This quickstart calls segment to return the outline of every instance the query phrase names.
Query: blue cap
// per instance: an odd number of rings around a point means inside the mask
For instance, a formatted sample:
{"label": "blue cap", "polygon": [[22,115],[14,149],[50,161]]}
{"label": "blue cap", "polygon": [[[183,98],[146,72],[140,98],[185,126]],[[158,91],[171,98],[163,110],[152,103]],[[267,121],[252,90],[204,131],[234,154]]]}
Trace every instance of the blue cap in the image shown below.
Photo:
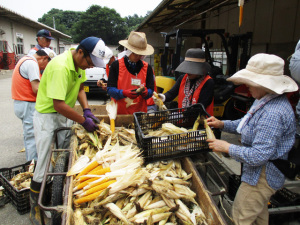
{"label": "blue cap", "polygon": [[39,31],[38,30],[37,37],[44,37],[51,40],[55,40],[54,39],[51,35],[51,32],[45,29],[43,29]]}
{"label": "blue cap", "polygon": [[84,39],[80,42],[80,45],[90,54],[90,58],[91,58],[94,65],[94,66],[99,67],[105,67],[105,63],[104,63],[103,59],[105,56],[105,44],[101,38],[93,37],[89,37]]}

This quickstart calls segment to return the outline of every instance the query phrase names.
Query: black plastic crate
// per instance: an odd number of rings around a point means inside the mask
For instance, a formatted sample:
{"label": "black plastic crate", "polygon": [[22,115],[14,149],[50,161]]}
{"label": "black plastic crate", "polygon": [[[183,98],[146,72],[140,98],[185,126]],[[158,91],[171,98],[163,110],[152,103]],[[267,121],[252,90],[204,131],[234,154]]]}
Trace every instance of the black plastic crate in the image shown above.
{"label": "black plastic crate", "polygon": [[152,137],[146,137],[147,131],[161,129],[163,123],[171,123],[178,127],[183,127],[187,129],[191,129],[199,114],[205,116],[209,116],[205,110],[202,104],[196,104],[186,108],[180,108],[163,111],[159,111],[151,113],[146,113],[140,112],[134,113],[135,131],[138,146],[143,149],[143,156],[146,162],[184,157],[206,152],[210,151],[208,144],[206,141],[207,137],[203,124],[199,126],[197,131],[191,131],[184,133],[170,135],[158,137],[150,136]]}
{"label": "black plastic crate", "polygon": [[9,181],[16,175],[22,172],[27,172],[30,164],[30,162],[27,162],[27,163],[13,167],[9,168],[4,168],[0,169],[0,183],[4,188],[4,192],[11,200],[13,204],[16,208],[19,214],[24,214],[30,211],[30,206],[29,195],[30,189],[18,190],[11,185]]}

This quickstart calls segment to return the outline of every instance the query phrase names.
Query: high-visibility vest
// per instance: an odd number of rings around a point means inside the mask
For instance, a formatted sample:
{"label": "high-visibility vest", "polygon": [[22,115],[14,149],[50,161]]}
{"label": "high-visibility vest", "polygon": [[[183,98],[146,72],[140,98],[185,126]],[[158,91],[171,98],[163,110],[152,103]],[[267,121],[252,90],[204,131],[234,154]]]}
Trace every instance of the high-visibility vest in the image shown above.
{"label": "high-visibility vest", "polygon": [[[124,61],[124,57],[119,60],[119,70],[118,83],[117,88],[120,89],[126,90],[127,89],[135,89],[139,88],[139,87],[132,85],[132,79],[140,79],[142,84],[146,87],[146,79],[147,73],[148,63],[142,61],[144,66],[141,68],[140,72],[136,75],[131,74],[127,69]],[[132,114],[135,112],[147,112],[147,103],[145,99],[141,96],[139,96],[132,102],[137,104],[133,104],[127,108],[126,105],[125,98],[123,99],[117,100],[113,99],[116,101],[118,105],[118,109],[117,113],[120,114]]]}
{"label": "high-visibility vest", "polygon": [[[206,76],[202,82],[200,84],[196,90],[194,92],[192,97],[191,95],[189,99],[192,104],[192,105],[198,103],[199,96],[202,89],[204,85],[207,81],[207,80],[212,79],[209,75],[206,75]],[[178,107],[181,108],[182,108],[182,102],[185,96],[184,90],[186,82],[187,74],[185,74],[180,85],[178,97]],[[214,99],[213,99],[210,105],[206,107],[206,111],[211,115],[213,115],[213,111]]]}
{"label": "high-visibility vest", "polygon": [[[22,76],[20,72],[20,68],[23,62],[27,60],[34,60],[38,65],[38,62],[33,58],[29,56],[25,56],[19,60],[13,72],[12,79],[12,84],[11,88],[12,98],[16,100],[24,101],[35,102],[36,100],[36,95],[32,90],[32,88],[31,83],[29,79]],[[41,78],[41,73],[40,76]]]}

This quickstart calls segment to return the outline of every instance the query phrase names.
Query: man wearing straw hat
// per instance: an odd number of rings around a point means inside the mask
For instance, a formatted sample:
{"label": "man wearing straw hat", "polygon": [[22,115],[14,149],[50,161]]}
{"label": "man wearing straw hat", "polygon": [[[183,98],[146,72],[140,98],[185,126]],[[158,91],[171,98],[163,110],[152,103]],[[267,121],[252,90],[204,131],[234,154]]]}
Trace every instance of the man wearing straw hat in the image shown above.
{"label": "man wearing straw hat", "polygon": [[[152,96],[154,88],[154,82],[153,69],[147,62],[143,61],[144,57],[154,53],[153,47],[147,43],[146,35],[142,32],[134,32],[132,31],[129,36],[128,40],[122,40],[118,42],[127,49],[127,55],[111,64],[107,87],[108,94],[118,103],[118,114],[132,114],[139,111],[147,112],[147,100]],[[125,98],[129,98],[133,100],[133,104],[126,108],[126,104]],[[141,90],[140,92],[136,90]]]}
{"label": "man wearing straw hat", "polygon": [[242,163],[243,167],[241,179],[242,182],[235,197],[232,210],[232,214],[235,224],[251,224],[268,225],[268,203],[272,195],[284,185],[285,177],[281,171],[269,160],[282,159],[287,159],[295,140],[296,127],[295,116],[292,108],[285,94],[285,93],[297,91],[298,87],[293,79],[283,74],[284,70],[284,60],[277,56],[268,54],[260,53],[251,57],[245,69],[239,71],[227,80],[237,84],[244,84],[248,87],[251,94],[256,99],[250,109],[244,117],[238,120],[232,121],[227,120],[223,121],[218,120],[214,117],[208,118],[208,125],[216,128],[220,128],[227,132],[234,133],[240,133],[242,146],[231,144],[225,141],[208,139],[209,146],[213,151],[227,153],[235,160]]}
{"label": "man wearing straw hat", "polygon": [[206,61],[205,57],[205,53],[202,49],[198,48],[192,48],[187,50],[184,61],[176,68],[176,71],[184,73],[184,75],[180,76],[177,80],[174,86],[169,91],[164,94],[159,94],[159,96],[163,102],[167,102],[171,101],[178,96],[178,108],[184,108],[197,103],[201,103],[209,114],[213,116],[214,94],[214,81],[208,74],[211,68],[209,64]]}

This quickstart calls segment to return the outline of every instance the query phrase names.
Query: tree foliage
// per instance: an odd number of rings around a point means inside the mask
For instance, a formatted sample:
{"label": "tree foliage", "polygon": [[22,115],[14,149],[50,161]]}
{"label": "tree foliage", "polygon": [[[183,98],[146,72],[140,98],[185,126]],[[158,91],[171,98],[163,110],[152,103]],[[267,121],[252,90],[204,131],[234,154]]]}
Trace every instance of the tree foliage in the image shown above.
{"label": "tree foliage", "polygon": [[102,7],[97,5],[92,5],[87,11],[82,14],[81,19],[75,26],[76,35],[74,37],[74,41],[77,42],[89,36],[96,36],[102,38],[106,44],[115,44],[121,39],[126,37],[127,33],[125,22],[123,18],[113,9],[110,9],[106,7]]}
{"label": "tree foliage", "polygon": [[43,15],[43,17],[38,19],[38,21],[51,27],[54,27],[53,22],[53,16],[55,21],[55,28],[65,34],[70,35],[75,43],[79,42],[86,37],[91,36],[101,37],[107,45],[117,45],[119,40],[125,39],[129,35],[130,31],[134,30],[142,23],[145,18],[150,12],[150,10],[145,17],[139,16],[136,14],[122,18],[119,13],[116,12],[116,10],[106,7],[102,7],[98,5],[91,5],[85,12],[67,11],[62,10],[53,8],[47,13]]}
{"label": "tree foliage", "polygon": [[41,19],[40,17],[37,21],[43,23],[51,27],[54,27],[54,20],[55,22],[55,29],[60,31],[68,35],[73,36],[75,31],[74,30],[73,26],[80,21],[80,19],[82,12],[70,11],[69,10],[65,11],[58,9],[52,8],[49,12],[43,15]]}
{"label": "tree foliage", "polygon": [[141,17],[136,14],[132,15],[134,16],[129,16],[125,17],[125,21],[127,25],[128,34],[129,32],[130,34],[130,31],[136,30],[138,26],[142,23],[145,18],[146,17]]}

